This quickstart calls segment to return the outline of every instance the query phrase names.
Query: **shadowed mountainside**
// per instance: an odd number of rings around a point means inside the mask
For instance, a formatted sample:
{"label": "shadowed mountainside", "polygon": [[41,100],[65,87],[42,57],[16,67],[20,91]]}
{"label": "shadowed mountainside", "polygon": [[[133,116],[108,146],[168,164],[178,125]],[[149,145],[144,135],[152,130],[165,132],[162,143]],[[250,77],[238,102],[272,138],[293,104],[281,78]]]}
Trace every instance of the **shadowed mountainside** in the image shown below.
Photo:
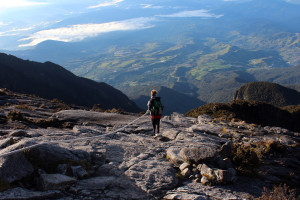
{"label": "shadowed mountainside", "polygon": [[279,106],[279,107],[291,105],[296,105],[300,104],[300,93],[295,90],[288,88],[285,87],[275,83],[265,82],[252,82],[243,86],[238,90],[235,92],[234,99],[237,100],[250,100],[266,102],[275,106]]}
{"label": "shadowed mountainside", "polygon": [[1,53],[0,56],[0,87],[9,89],[18,92],[29,94],[34,94],[45,98],[52,99],[57,98],[69,104],[73,104],[90,107],[96,104],[100,104],[103,109],[120,108],[127,111],[136,112],[140,111],[136,104],[130,100],[127,96],[120,91],[107,84],[102,82],[100,83],[84,78],[76,76],[62,67],[50,62],[41,63],[23,60],[13,56]]}

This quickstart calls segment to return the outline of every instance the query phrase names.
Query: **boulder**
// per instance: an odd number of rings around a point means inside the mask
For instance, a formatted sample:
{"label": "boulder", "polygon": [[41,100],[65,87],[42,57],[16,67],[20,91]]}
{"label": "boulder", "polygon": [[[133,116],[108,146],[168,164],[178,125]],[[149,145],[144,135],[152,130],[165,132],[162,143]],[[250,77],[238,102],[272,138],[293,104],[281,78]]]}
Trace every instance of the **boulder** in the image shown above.
{"label": "boulder", "polygon": [[231,158],[232,156],[233,145],[231,141],[229,141],[227,142],[221,146],[220,151],[219,149],[219,154],[224,158]]}
{"label": "boulder", "polygon": [[167,154],[167,158],[174,164],[182,164],[184,161],[180,156],[179,154],[181,149],[182,148],[176,147],[170,147],[169,149],[168,147]]}
{"label": "boulder", "polygon": [[236,178],[236,170],[232,168],[227,169],[229,170],[222,170],[220,169],[214,170],[214,174],[216,179],[216,182],[220,184],[224,184],[233,182]]}
{"label": "boulder", "polygon": [[59,190],[69,188],[72,184],[76,183],[76,179],[71,177],[66,176],[61,174],[41,174],[40,179],[40,186],[39,184],[40,189],[44,191],[51,190]]}
{"label": "boulder", "polygon": [[147,193],[153,195],[161,195],[162,192],[168,189],[170,189],[176,186],[178,181],[176,177],[175,176],[175,170],[172,165],[168,162],[163,160],[142,160],[142,161],[135,165],[134,165],[128,169],[125,173],[129,178],[135,182],[137,186]]}
{"label": "boulder", "polygon": [[69,163],[73,164],[74,163],[90,162],[90,154],[84,151],[80,150],[73,150],[71,151],[65,148],[52,144],[44,144],[42,145],[30,150],[27,155],[32,163],[34,163],[40,167],[48,172],[52,172],[53,173],[55,171],[58,164]]}
{"label": "boulder", "polygon": [[26,159],[23,153],[16,153],[18,154],[14,154],[7,157],[1,157],[0,160],[0,179],[7,181],[9,183],[20,180],[23,178],[28,176],[33,173],[34,169],[30,162]]}
{"label": "boulder", "polygon": [[[231,168],[227,169],[229,170],[224,170],[215,168],[211,168],[205,164],[201,164],[197,166],[197,169],[200,171],[201,175],[202,175],[203,183],[201,179],[201,183],[207,185],[209,181],[209,184],[224,184],[232,182],[234,182],[236,178],[236,173],[235,169]],[[203,178],[203,177],[207,177],[205,178]]]}
{"label": "boulder", "polygon": [[56,169],[56,172],[60,174],[66,175],[67,174],[68,166],[67,164],[59,164]]}
{"label": "boulder", "polygon": [[188,168],[186,168],[181,171],[181,175],[186,178],[188,178],[192,173],[192,171]]}
{"label": "boulder", "polygon": [[84,167],[81,166],[71,166],[71,170],[74,177],[81,179],[87,176],[88,176],[88,174],[86,170],[82,168]]}
{"label": "boulder", "polygon": [[184,161],[193,162],[199,163],[199,162],[212,160],[216,158],[217,158],[218,154],[217,150],[207,146],[203,145],[204,146],[186,147],[180,150],[179,155]]}
{"label": "boulder", "polygon": [[180,131],[179,131],[175,129],[171,129],[171,130],[164,131],[162,134],[162,136],[170,139],[171,140],[175,140],[176,138],[176,137]]}
{"label": "boulder", "polygon": [[207,165],[205,164],[201,164],[197,166],[197,167],[200,172],[202,176],[205,176],[212,180],[213,178],[214,180],[214,170]]}
{"label": "boulder", "polygon": [[180,165],[179,169],[182,171],[185,169],[190,167],[190,164],[185,162],[184,163]]}
{"label": "boulder", "polygon": [[208,177],[206,176],[202,176],[201,180],[199,181],[204,185],[209,185],[210,183],[210,181]]}

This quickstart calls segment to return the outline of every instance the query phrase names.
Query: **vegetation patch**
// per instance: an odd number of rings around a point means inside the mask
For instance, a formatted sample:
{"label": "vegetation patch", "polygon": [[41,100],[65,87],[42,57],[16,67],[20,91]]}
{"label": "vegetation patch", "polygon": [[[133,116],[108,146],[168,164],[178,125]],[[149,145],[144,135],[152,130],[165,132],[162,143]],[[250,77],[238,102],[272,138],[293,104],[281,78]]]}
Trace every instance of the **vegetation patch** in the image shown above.
{"label": "vegetation patch", "polygon": [[7,190],[11,188],[11,185],[6,181],[2,179],[0,179],[0,192]]}
{"label": "vegetation patch", "polygon": [[51,102],[52,103],[56,105],[57,106],[55,106],[57,111],[66,110],[72,109],[71,108],[71,107],[63,102],[63,101],[56,99],[52,99]]}
{"label": "vegetation patch", "polygon": [[8,94],[7,91],[8,93],[7,89],[0,89],[0,96],[6,96]]}
{"label": "vegetation patch", "polygon": [[54,127],[61,128],[63,125],[63,123],[51,118],[47,119],[31,119],[28,121],[40,127],[45,128],[50,127]]}
{"label": "vegetation patch", "polygon": [[29,120],[25,117],[24,116],[21,112],[16,110],[11,110],[13,111],[9,111],[7,115],[7,119],[10,121],[27,121]]}
{"label": "vegetation patch", "polygon": [[275,185],[272,190],[268,190],[265,188],[264,187],[264,191],[261,197],[256,198],[255,200],[295,200],[299,199],[299,195],[297,198],[296,195],[296,191],[285,184],[281,184],[277,186]]}
{"label": "vegetation patch", "polygon": [[280,142],[272,140],[267,140],[269,141],[264,141],[256,142],[251,144],[247,143],[247,144],[234,143],[233,148],[232,156],[232,160],[236,168],[236,170],[243,174],[248,175],[256,175],[259,167],[263,162],[264,158],[272,154],[283,154],[287,151],[287,146],[281,144]]}
{"label": "vegetation patch", "polygon": [[232,160],[236,168],[236,170],[243,174],[248,175],[252,175],[257,173],[257,170],[261,163],[261,161],[257,153],[254,148],[249,145],[240,145],[236,143],[235,142],[234,147],[232,154],[233,154]]}
{"label": "vegetation patch", "polygon": [[125,113],[124,110],[120,109],[113,108],[111,109],[106,110],[103,112],[110,113],[115,113],[124,114]]}
{"label": "vegetation patch", "polygon": [[18,109],[27,110],[34,111],[35,109],[35,108],[26,104],[18,104],[20,105],[16,105],[15,108]]}
{"label": "vegetation patch", "polygon": [[101,104],[94,104],[93,108],[92,106],[92,111],[99,112],[103,112],[103,109],[101,108]]}

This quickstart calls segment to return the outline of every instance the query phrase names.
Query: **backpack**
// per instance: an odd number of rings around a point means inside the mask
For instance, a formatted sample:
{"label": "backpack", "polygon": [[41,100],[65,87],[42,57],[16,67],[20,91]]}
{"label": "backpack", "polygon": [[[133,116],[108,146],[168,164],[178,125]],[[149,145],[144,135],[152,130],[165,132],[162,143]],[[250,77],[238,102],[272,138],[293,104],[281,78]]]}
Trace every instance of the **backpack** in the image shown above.
{"label": "backpack", "polygon": [[151,109],[150,107],[150,113],[152,116],[155,115],[161,115],[163,111],[163,106],[160,100],[160,98],[155,98],[157,99],[153,99],[153,104]]}

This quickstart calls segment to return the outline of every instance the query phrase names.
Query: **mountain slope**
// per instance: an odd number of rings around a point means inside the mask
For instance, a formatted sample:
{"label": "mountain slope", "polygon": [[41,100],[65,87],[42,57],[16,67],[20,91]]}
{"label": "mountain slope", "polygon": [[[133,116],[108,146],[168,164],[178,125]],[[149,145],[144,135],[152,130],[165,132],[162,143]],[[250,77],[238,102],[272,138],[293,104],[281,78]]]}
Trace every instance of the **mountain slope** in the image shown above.
{"label": "mountain slope", "polygon": [[65,101],[66,103],[92,107],[95,104],[101,104],[102,109],[121,108],[127,111],[136,112],[141,111],[128,97],[118,90],[105,83],[100,83],[84,78],[78,77],[66,70],[62,67],[51,62],[41,63],[23,60],[13,56],[0,53],[0,87],[9,89],[15,91],[30,94],[34,94],[42,97],[51,99],[56,98]]}
{"label": "mountain slope", "polygon": [[155,88],[158,92],[158,96],[162,97],[161,98],[162,103],[164,106],[164,110],[163,114],[166,115],[172,114],[174,112],[180,113],[184,113],[191,109],[198,107],[206,103],[194,97],[176,91],[172,89],[161,86],[136,86],[134,87],[130,87],[126,89],[124,87],[123,91],[141,108],[147,109],[147,103],[150,98],[150,91]]}
{"label": "mountain slope", "polygon": [[300,104],[300,93],[295,90],[288,88],[285,87],[275,83],[265,82],[251,82],[241,87],[240,89],[235,92],[234,99],[237,100],[247,100],[260,101],[268,103],[279,107],[291,105],[296,105]]}

